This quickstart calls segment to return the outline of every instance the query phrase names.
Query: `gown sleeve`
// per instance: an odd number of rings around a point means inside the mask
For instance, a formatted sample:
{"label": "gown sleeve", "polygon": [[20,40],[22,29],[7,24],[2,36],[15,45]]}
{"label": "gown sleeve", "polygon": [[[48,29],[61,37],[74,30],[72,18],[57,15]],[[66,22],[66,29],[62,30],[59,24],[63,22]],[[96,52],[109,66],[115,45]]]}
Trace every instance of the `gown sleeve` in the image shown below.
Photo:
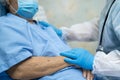
{"label": "gown sleeve", "polygon": [[18,27],[19,24],[13,25],[12,24],[12,23],[4,21],[3,20],[5,19],[2,19],[3,22],[0,21],[0,73],[5,71],[12,67],[13,66],[28,58],[32,56],[32,50],[29,38],[27,33],[27,29],[24,27],[20,26]]}

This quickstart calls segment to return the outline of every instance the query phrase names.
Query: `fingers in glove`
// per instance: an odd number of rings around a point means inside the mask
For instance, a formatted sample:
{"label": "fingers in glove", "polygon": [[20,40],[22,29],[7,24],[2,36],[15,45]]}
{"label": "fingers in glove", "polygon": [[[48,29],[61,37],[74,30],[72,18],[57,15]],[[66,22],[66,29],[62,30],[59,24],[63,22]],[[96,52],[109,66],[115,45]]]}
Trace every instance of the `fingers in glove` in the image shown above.
{"label": "fingers in glove", "polygon": [[75,59],[77,58],[76,55],[71,52],[64,52],[60,53],[60,55],[68,58]]}
{"label": "fingers in glove", "polygon": [[64,61],[70,64],[76,64],[75,61],[75,60],[69,58],[65,58]]}

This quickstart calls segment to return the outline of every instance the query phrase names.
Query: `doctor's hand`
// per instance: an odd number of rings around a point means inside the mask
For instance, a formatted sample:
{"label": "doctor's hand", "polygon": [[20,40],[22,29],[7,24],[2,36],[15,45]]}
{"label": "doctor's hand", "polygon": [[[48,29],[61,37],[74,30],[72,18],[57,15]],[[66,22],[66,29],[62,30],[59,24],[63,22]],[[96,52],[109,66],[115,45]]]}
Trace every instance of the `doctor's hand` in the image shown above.
{"label": "doctor's hand", "polygon": [[47,22],[43,21],[40,21],[40,25],[41,24],[46,27],[52,27],[53,29],[59,37],[62,37],[62,30],[61,30],[58,28],[52,25]]}
{"label": "doctor's hand", "polygon": [[67,51],[60,53],[60,55],[66,57],[64,60],[66,62],[70,64],[78,65],[79,66],[84,69],[88,70],[92,70],[93,69],[92,65],[93,67],[93,63],[94,57],[91,53],[84,49],[80,48],[73,48],[75,49],[71,49],[70,51]]}

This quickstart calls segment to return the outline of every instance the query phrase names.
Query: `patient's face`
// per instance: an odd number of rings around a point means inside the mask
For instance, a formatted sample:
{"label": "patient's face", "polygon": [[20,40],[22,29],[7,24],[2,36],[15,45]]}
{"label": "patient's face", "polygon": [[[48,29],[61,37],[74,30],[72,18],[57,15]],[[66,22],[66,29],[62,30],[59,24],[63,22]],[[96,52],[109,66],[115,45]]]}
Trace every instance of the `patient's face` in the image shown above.
{"label": "patient's face", "polygon": [[15,14],[15,13],[18,8],[18,4],[17,0],[8,0],[7,4],[8,4],[9,9],[11,13]]}

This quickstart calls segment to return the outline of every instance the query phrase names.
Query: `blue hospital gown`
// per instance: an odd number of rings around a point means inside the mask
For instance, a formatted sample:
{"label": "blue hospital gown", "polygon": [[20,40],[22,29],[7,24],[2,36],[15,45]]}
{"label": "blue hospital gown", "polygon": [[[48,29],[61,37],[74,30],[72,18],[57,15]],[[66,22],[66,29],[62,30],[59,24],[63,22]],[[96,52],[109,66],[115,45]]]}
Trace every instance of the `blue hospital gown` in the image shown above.
{"label": "blue hospital gown", "polygon": [[[59,56],[59,53],[68,50],[70,50],[70,48],[63,40],[59,38],[51,27],[46,27],[43,25],[39,24],[39,22],[35,23],[37,24],[32,24],[26,21],[26,20],[16,16],[9,13],[6,16],[0,17],[0,80],[11,80],[10,77],[4,72],[7,70],[16,64],[17,64],[26,59],[32,56]],[[85,80],[83,76],[82,75],[81,71],[77,69],[74,67],[67,67],[63,69],[56,72],[56,73],[49,75],[43,77],[38,79],[39,80]]]}

